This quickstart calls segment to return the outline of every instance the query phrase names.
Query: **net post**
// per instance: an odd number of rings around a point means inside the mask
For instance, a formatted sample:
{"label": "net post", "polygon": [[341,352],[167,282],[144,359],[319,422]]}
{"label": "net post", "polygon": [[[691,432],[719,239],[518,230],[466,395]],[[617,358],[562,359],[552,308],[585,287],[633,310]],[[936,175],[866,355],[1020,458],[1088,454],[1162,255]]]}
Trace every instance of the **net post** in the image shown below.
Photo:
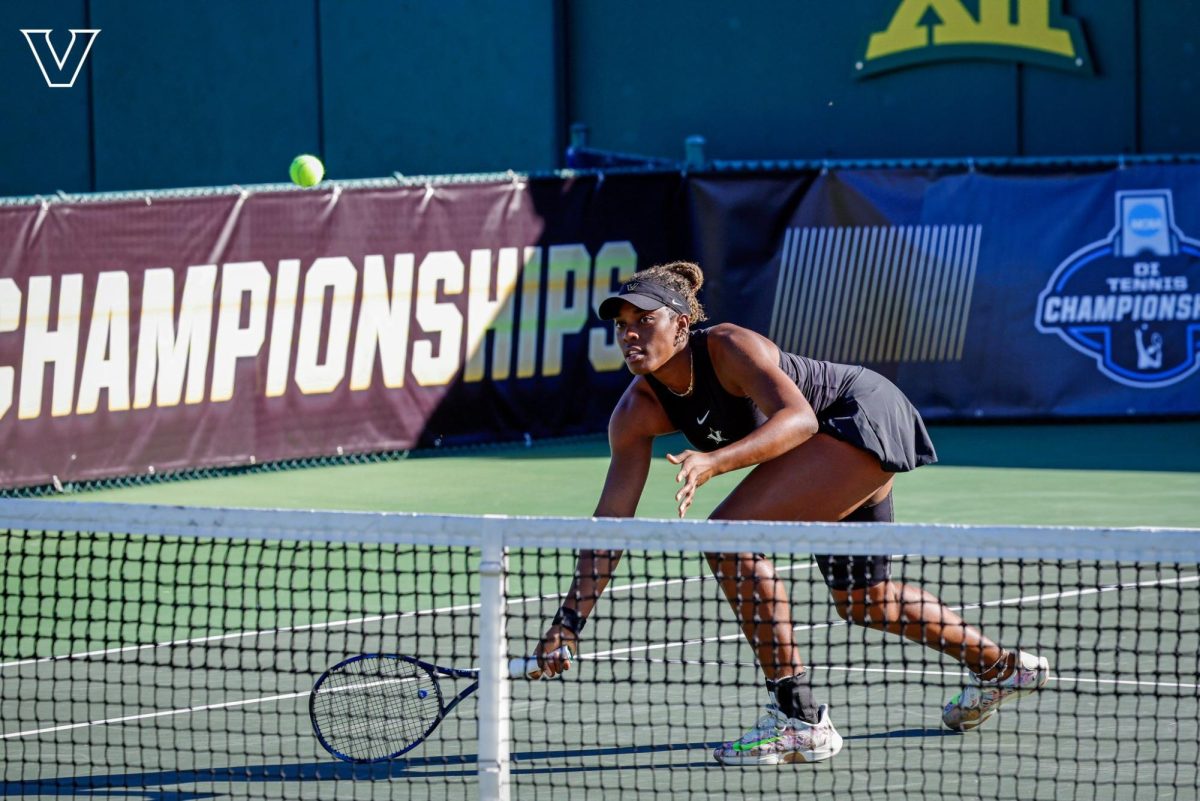
{"label": "net post", "polygon": [[505,625],[505,592],[506,552],[502,536],[485,537],[481,548],[480,581],[480,666],[478,718],[479,722],[478,769],[481,800],[486,801],[509,801],[510,703],[507,669]]}

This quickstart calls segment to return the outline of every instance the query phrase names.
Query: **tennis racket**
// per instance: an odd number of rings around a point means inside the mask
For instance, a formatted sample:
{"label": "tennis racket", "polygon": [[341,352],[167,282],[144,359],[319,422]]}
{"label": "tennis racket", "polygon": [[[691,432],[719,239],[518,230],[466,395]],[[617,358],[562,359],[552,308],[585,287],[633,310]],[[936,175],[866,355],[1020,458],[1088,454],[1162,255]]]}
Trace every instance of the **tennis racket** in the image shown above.
{"label": "tennis racket", "polygon": [[[311,691],[309,702],[310,717],[318,743],[336,758],[353,763],[370,763],[386,761],[403,755],[423,742],[456,707],[479,688],[479,670],[441,667],[409,656],[385,654],[363,654],[345,659],[324,672]],[[512,678],[540,678],[536,657],[510,659],[508,672]],[[438,677],[445,679],[474,679],[469,685],[451,697],[452,688],[443,689]],[[572,658],[565,646],[557,653],[564,658]]]}

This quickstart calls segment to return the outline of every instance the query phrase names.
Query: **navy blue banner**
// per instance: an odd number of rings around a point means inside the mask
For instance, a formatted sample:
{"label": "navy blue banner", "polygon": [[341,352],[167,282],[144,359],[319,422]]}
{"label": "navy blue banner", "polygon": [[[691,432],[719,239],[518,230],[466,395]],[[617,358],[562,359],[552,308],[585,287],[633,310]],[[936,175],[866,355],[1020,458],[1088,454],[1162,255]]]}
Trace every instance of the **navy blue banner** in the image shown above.
{"label": "navy blue banner", "polygon": [[1142,166],[1093,174],[1026,175],[927,171],[850,171],[752,178],[741,175],[696,178],[689,182],[697,255],[714,279],[708,299],[713,316],[756,328],[790,350],[823,359],[866,364],[892,377],[930,419],[949,419],[1200,414],[1200,179],[1200,169],[1188,166]]}

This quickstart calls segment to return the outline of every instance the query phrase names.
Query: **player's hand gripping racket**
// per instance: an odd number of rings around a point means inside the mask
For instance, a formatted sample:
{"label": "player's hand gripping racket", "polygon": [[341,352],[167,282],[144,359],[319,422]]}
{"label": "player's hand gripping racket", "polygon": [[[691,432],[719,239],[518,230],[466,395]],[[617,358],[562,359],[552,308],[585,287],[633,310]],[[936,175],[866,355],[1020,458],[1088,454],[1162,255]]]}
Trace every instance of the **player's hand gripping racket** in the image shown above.
{"label": "player's hand gripping racket", "polygon": [[[317,681],[310,695],[310,718],[319,744],[336,757],[354,764],[387,761],[410,751],[426,739],[458,704],[478,689],[479,670],[441,667],[409,656],[383,654],[366,654],[348,658],[328,669]],[[509,672],[512,678],[541,678],[536,658],[510,659]],[[475,680],[454,696],[447,698],[438,677]],[[572,653],[565,646],[556,653],[562,658],[571,659]]]}

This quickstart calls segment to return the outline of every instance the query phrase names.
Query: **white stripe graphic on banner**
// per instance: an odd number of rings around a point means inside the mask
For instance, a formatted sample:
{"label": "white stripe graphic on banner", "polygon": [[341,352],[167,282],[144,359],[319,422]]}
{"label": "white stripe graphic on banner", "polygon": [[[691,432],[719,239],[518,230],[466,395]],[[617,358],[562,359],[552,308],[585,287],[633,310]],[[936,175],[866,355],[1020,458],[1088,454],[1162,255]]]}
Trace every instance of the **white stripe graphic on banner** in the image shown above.
{"label": "white stripe graphic on banner", "polygon": [[[800,238],[799,233],[796,229],[786,229],[783,246],[780,253],[780,263],[769,332],[769,336],[777,342],[780,337],[781,308],[784,308],[783,301],[785,290],[784,276],[791,271],[790,260],[796,240]],[[808,232],[804,231],[802,236],[807,237]]]}
{"label": "white stripe graphic on banner", "polygon": [[951,332],[955,337],[953,345],[953,359],[958,360],[962,358],[967,324],[967,313],[973,288],[981,238],[981,226],[972,226],[972,240],[970,248],[969,267],[967,274],[967,285],[963,295],[967,301],[955,310],[960,324],[957,332]]}
{"label": "white stripe graphic on banner", "polygon": [[769,333],[783,349],[818,358],[851,362],[918,362],[958,360],[962,357],[982,233],[982,225],[917,225],[909,226],[859,226],[797,227],[786,230],[779,256],[779,268]]}

